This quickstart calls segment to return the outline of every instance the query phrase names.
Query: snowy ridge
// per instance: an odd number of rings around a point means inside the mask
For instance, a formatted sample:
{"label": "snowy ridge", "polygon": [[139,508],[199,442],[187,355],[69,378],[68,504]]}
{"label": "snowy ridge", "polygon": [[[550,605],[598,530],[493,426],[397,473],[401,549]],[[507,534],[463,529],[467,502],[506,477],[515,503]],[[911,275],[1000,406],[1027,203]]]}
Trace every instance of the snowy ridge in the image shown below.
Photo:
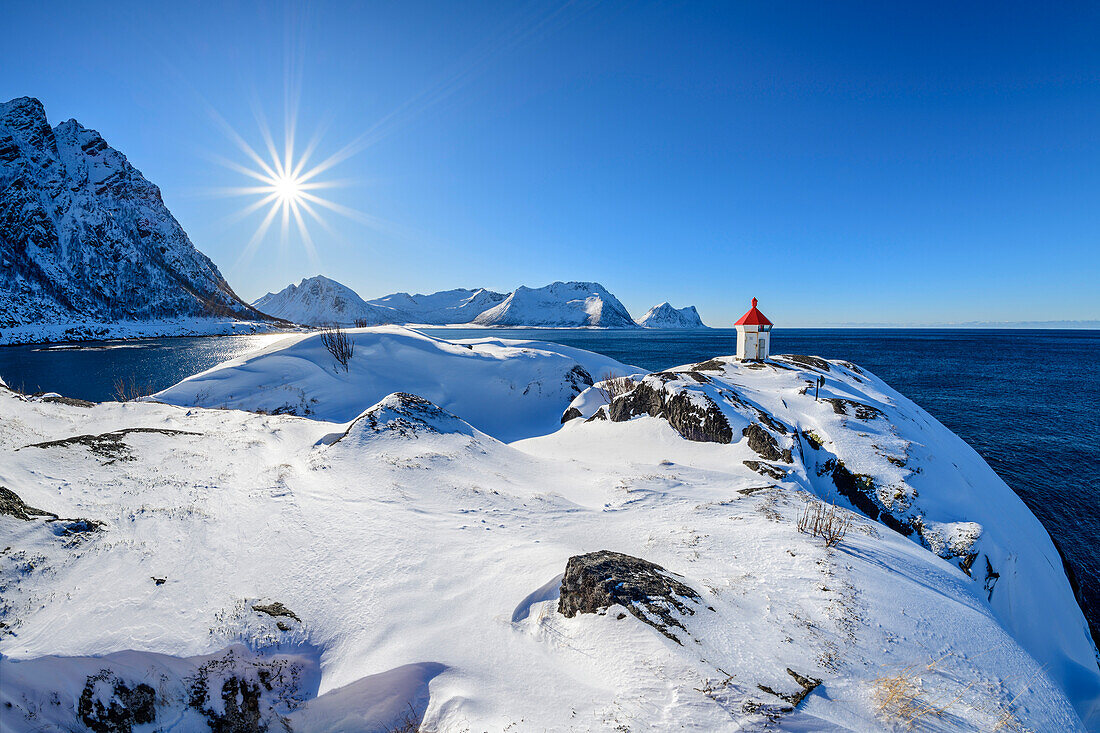
{"label": "snowy ridge", "polygon": [[266,316],[239,300],[210,260],[197,251],[162,201],[160,191],[97,133],[70,119],[51,129],[40,101],[22,96],[0,105],[0,295],[0,344],[16,340],[8,331],[76,322],[110,323],[191,319],[268,321]]}
{"label": "snowy ridge", "polygon": [[[589,282],[556,282],[541,288],[521,287],[507,295],[484,289],[457,289],[427,294],[397,293],[366,301],[350,288],[323,276],[316,276],[254,301],[253,306],[265,313],[297,323],[316,326],[332,323],[370,325],[394,324],[405,325],[471,325],[493,327],[592,328],[634,328],[638,327],[620,301],[600,284]],[[647,313],[656,328],[699,328],[703,326],[693,306],[677,311],[666,303]]]}
{"label": "snowy ridge", "polygon": [[[748,365],[725,357],[652,375],[617,364],[636,386],[613,393],[585,385],[570,363],[594,374],[614,365],[603,357],[550,344],[486,339],[450,343],[397,328],[355,329],[356,351],[344,373],[312,335],[294,337],[186,381],[158,396],[182,404],[276,410],[299,392],[310,417],[145,402],[88,406],[0,392],[0,526],[7,548],[0,556],[4,730],[107,729],[105,720],[128,721],[132,729],[251,730],[248,725],[301,731],[392,730],[410,719],[435,731],[560,729],[833,730],[935,729],[1068,731],[1096,729],[1100,676],[1088,632],[1054,548],[1037,519],[969,447],[915,405],[855,365],[801,356]],[[649,578],[679,594],[588,611],[583,597],[564,598],[567,562],[605,548],[661,571]],[[820,498],[833,500],[851,524],[835,548],[799,528],[800,516]],[[817,401],[805,385],[821,375],[827,380]],[[549,426],[550,411],[569,408],[564,426]]]}
{"label": "snowy ridge", "polygon": [[675,309],[667,301],[649,309],[643,317],[636,322],[644,328],[663,329],[698,329],[707,328],[703,323],[695,307],[691,305],[681,309]]}

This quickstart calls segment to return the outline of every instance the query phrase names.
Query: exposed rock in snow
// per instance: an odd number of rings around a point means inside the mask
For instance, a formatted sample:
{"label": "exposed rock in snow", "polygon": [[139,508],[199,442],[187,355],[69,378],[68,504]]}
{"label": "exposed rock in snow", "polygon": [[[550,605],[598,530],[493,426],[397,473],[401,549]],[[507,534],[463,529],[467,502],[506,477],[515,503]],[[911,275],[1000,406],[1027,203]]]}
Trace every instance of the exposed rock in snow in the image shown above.
{"label": "exposed rock in snow", "polygon": [[268,318],[238,299],[212,262],[196,250],[162,200],[160,191],[97,133],[70,119],[51,129],[40,101],[23,96],[0,105],[0,281],[0,344],[35,339],[39,330],[48,340],[57,328],[72,329],[71,336],[82,337],[80,324],[109,330],[114,322],[164,322],[187,317],[202,327],[236,319],[264,321]]}
{"label": "exposed rock in snow", "polygon": [[706,442],[731,443],[733,435],[729,420],[715,402],[715,397],[722,398],[715,390],[684,389],[688,384],[699,385],[698,379],[706,380],[705,376],[687,376],[663,372],[645,376],[630,393],[616,397],[610,404],[607,416],[613,421],[618,422],[642,415],[665,418],[684,439]]}
{"label": "exposed rock in snow", "polygon": [[686,615],[693,615],[701,597],[696,591],[673,577],[670,573],[660,566],[642,559],[615,552],[603,550],[569,558],[561,584],[558,612],[569,619],[580,613],[598,613],[617,605],[623,607],[641,621],[652,626],[677,643],[684,643],[675,632],[686,630],[680,618]]}
{"label": "exposed rock in snow", "polygon": [[691,305],[681,309],[675,309],[667,301],[649,309],[637,322],[641,327],[657,329],[698,329],[707,328],[703,323],[695,307]]}
{"label": "exposed rock in snow", "polygon": [[[725,357],[651,376],[618,364],[639,386],[611,397],[613,406],[646,386],[664,406],[674,399],[721,416],[729,430],[728,442],[687,440],[672,426],[670,410],[638,411],[631,419],[558,422],[569,403],[584,418],[611,411],[604,392],[584,384],[613,366],[602,357],[547,344],[481,339],[453,345],[399,328],[355,329],[356,352],[346,375],[312,336],[300,336],[182,383],[163,394],[184,407],[147,401],[76,407],[0,391],[0,477],[20,503],[66,516],[95,516],[103,525],[75,541],[52,531],[48,516],[1,514],[0,707],[4,730],[81,729],[104,720],[178,730],[250,729],[324,731],[418,728],[437,731],[576,728],[580,730],[881,730],[932,723],[937,729],[1076,731],[1095,728],[1100,679],[1088,630],[1048,535],[1019,499],[964,442],[880,380],[843,362],[742,364]],[[837,547],[798,529],[803,507],[825,498],[851,525]],[[290,384],[318,411],[308,418],[202,407],[274,407],[286,403]],[[838,489],[833,472],[841,463],[853,478],[852,496],[877,512],[878,522]],[[804,388],[824,375],[820,401]],[[892,530],[885,518],[913,529],[907,537]],[[766,479],[745,463],[777,469]],[[875,409],[866,420],[848,402]],[[151,710],[142,683],[157,690]]]}

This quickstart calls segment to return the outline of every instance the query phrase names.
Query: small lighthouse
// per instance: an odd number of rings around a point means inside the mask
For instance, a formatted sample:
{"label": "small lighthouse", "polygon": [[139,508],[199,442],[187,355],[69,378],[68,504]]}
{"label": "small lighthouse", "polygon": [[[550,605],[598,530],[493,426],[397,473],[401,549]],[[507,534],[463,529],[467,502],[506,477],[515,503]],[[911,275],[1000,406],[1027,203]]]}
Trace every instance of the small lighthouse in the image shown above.
{"label": "small lighthouse", "polygon": [[773,323],[757,309],[757,299],[753,297],[751,302],[752,306],[735,324],[737,335],[737,346],[736,357],[741,360],[764,360],[769,357],[770,349],[770,333]]}

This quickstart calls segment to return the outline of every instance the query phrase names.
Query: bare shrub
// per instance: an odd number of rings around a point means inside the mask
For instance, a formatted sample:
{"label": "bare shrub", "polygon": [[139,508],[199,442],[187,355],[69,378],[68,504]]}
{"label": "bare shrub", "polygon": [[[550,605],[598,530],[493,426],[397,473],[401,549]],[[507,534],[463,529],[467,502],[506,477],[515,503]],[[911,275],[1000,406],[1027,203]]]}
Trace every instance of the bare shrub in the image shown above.
{"label": "bare shrub", "polygon": [[593,386],[602,394],[606,402],[610,404],[615,398],[630,392],[638,385],[630,376],[617,375],[609,371],[602,379]]}
{"label": "bare shrub", "polygon": [[324,329],[321,334],[321,343],[335,359],[338,364],[348,371],[348,363],[354,352],[354,345],[349,338],[346,331],[338,325],[335,324]]}
{"label": "bare shrub", "polygon": [[372,325],[368,319],[358,318],[354,320],[355,327],[360,328],[368,327]]}
{"label": "bare shrub", "polygon": [[411,703],[407,703],[408,709],[398,720],[385,728],[386,733],[419,733],[422,720],[413,707]]}
{"label": "bare shrub", "polygon": [[798,520],[797,527],[800,532],[824,539],[826,547],[835,547],[841,542],[851,525],[851,516],[846,513],[840,514],[837,507],[831,503],[827,505],[823,502],[815,500],[809,500]]}
{"label": "bare shrub", "polygon": [[129,378],[117,377],[113,380],[113,394],[117,402],[124,402],[133,401],[149,395],[153,394],[154,390],[149,384],[139,385],[135,377],[132,374]]}

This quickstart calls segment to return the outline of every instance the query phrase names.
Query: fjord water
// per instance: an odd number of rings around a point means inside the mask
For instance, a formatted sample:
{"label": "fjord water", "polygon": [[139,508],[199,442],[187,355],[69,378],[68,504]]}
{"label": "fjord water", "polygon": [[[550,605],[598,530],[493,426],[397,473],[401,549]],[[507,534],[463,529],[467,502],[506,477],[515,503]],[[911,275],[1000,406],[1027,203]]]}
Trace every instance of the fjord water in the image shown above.
{"label": "fjord water", "polygon": [[[1044,524],[1068,560],[1095,637],[1100,633],[1100,331],[1060,330],[775,329],[772,348],[778,353],[799,353],[848,360],[870,370],[931,413],[975,448],[1021,497]],[[8,384],[25,392],[50,391],[90,400],[114,399],[116,379],[149,391],[161,390],[192,374],[272,342],[282,336],[231,336],[86,343],[75,349],[31,345],[0,348],[0,375]],[[519,338],[552,341],[601,353],[652,371],[734,352],[733,330],[679,331],[625,331],[502,329],[430,329],[425,332],[444,338]]]}

